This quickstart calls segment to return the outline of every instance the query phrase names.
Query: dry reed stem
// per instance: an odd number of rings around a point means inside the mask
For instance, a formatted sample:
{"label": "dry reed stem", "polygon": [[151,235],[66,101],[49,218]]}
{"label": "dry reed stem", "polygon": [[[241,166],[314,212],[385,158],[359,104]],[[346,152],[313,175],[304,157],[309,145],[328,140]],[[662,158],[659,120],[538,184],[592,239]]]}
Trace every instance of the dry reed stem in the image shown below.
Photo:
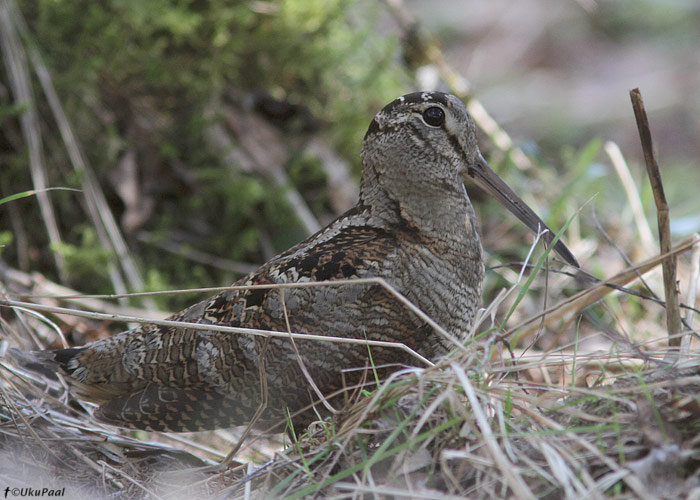
{"label": "dry reed stem", "polygon": [[629,92],[631,98],[647,169],[657,210],[657,215],[661,254],[668,254],[662,262],[663,277],[666,303],[666,311],[667,327],[670,346],[680,346],[682,338],[674,336],[682,331],[678,288],[676,281],[677,259],[675,254],[670,254],[672,244],[670,228],[670,219],[669,210],[657,161],[653,149],[652,138],[647,115],[639,89],[634,89]]}

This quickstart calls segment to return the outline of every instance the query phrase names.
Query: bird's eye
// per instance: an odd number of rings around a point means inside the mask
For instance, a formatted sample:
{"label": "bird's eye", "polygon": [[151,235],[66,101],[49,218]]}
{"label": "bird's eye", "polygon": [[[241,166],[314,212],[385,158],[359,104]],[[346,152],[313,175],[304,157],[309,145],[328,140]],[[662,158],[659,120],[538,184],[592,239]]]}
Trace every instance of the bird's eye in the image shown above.
{"label": "bird's eye", "polygon": [[423,112],[423,118],[426,123],[431,126],[436,127],[441,126],[444,122],[445,118],[445,114],[442,108],[438,107],[430,107]]}

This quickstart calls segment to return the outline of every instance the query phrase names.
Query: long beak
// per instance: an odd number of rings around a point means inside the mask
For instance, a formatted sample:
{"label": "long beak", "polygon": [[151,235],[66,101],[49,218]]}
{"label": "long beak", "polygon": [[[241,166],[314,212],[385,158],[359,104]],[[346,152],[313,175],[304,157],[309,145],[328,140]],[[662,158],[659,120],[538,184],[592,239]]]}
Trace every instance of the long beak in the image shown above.
{"label": "long beak", "polygon": [[[547,230],[543,237],[546,243],[550,245],[555,235],[535,212],[504,182],[488,164],[480,153],[476,163],[468,168],[467,174],[477,185],[493,196],[506,208],[535,233]],[[581,267],[575,257],[560,239],[553,247],[554,251],[567,263],[577,268]]]}

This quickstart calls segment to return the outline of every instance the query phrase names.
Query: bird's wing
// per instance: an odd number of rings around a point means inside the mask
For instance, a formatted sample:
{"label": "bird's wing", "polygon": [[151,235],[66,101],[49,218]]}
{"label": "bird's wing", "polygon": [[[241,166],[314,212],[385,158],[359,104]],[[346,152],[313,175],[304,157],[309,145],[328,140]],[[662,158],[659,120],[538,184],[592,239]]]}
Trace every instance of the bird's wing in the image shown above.
{"label": "bird's wing", "polygon": [[[75,392],[81,397],[102,404],[97,416],[107,421],[140,428],[187,430],[218,427],[222,420],[215,415],[227,414],[231,425],[244,423],[260,404],[259,367],[263,351],[271,383],[277,388],[288,387],[288,401],[308,400],[308,388],[300,372],[288,339],[273,339],[266,348],[264,337],[150,325],[143,326],[84,347],[53,351],[54,359],[73,380]],[[366,317],[369,305],[387,299],[375,285],[353,285],[344,289],[337,287],[233,290],[224,291],[169,318],[180,321],[268,330],[289,331],[362,338],[364,329],[348,329],[348,323]],[[336,230],[322,232],[282,254],[236,284],[251,285],[324,281],[381,275],[381,267],[395,249],[391,233],[364,225],[342,225]],[[348,351],[335,344],[328,351],[325,346],[319,350],[312,346],[307,352],[312,369],[319,369],[320,385],[331,375],[323,371],[331,360],[328,356],[341,355]],[[179,419],[180,424],[166,423],[168,419]],[[320,356],[317,368],[313,356]],[[308,342],[297,343],[303,350]]]}

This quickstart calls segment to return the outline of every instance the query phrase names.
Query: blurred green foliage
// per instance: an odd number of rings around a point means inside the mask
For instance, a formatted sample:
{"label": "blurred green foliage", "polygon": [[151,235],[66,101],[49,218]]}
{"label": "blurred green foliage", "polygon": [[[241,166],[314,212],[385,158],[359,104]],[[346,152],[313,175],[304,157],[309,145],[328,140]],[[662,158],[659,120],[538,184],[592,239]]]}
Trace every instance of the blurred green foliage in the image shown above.
{"label": "blurred green foliage", "polygon": [[393,63],[397,46],[392,38],[382,38],[375,25],[379,7],[371,2],[328,0],[319,1],[289,0],[262,2],[152,1],[126,0],[103,3],[41,1],[27,3],[28,15],[40,46],[49,58],[59,80],[63,97],[84,103],[87,98],[102,98],[110,91],[127,100],[146,95],[159,112],[176,112],[184,107],[195,112],[230,85],[243,90],[262,90],[308,107],[316,118],[332,126],[332,135],[346,153],[356,150],[370,111],[396,95],[407,81],[401,69]]}
{"label": "blurred green foliage", "polygon": [[91,283],[90,289],[97,290],[107,289],[109,285],[107,271],[110,260],[110,254],[101,248],[94,229],[85,224],[75,230],[79,235],[79,244],[74,244],[63,242],[53,244],[51,249],[64,257],[68,274],[77,280],[83,280]]}
{"label": "blurred green foliage", "polygon": [[[150,189],[145,182],[143,190],[157,202],[143,229],[161,239],[184,234],[185,246],[225,258],[252,263],[265,261],[260,244],[260,231],[265,231],[277,252],[303,239],[304,233],[280,191],[260,177],[227,164],[205,142],[205,129],[220,117],[205,113],[210,104],[262,93],[305,109],[326,140],[350,161],[358,175],[360,141],[376,109],[406,90],[410,79],[399,64],[397,40],[377,29],[382,7],[373,1],[299,0],[216,2],[200,0],[166,1],[117,0],[110,2],[38,0],[18,2],[33,38],[49,68],[63,104],[118,219],[126,211],[109,178],[124,152],[133,147],[147,152],[139,158],[140,177],[152,176]],[[59,220],[67,241],[57,249],[70,263],[71,286],[86,292],[109,292],[104,255],[84,225],[88,220],[70,195],[59,198]],[[138,252],[149,289],[222,285],[235,280],[240,275],[187,261],[151,245],[139,244],[131,234],[131,249]],[[296,155],[286,166],[291,179],[317,215],[328,219],[330,206],[325,190],[325,177],[316,159]],[[79,185],[79,178],[71,171],[59,135],[40,96],[39,103],[47,157],[51,157],[50,185]],[[55,276],[35,202],[26,220],[34,220],[31,245],[42,255],[40,262],[35,260],[31,269]],[[5,189],[15,193],[31,186],[23,148],[13,152],[16,167]],[[17,106],[0,98],[0,119],[18,114]],[[173,297],[168,305],[174,309],[191,301],[191,297]],[[19,248],[4,252],[10,261]],[[83,267],[73,264],[85,258]]]}

